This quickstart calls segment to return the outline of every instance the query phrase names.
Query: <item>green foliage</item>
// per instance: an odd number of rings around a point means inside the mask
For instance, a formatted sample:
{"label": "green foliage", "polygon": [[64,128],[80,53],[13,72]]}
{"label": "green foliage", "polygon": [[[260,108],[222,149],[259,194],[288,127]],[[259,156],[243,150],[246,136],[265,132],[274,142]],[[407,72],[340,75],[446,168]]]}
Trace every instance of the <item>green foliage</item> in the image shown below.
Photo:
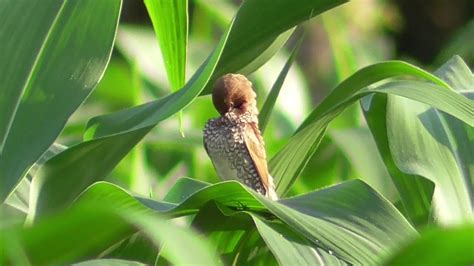
{"label": "green foliage", "polygon": [[[215,5],[205,1],[191,2],[202,29],[188,31],[188,1],[144,0],[160,45],[159,49],[150,28],[126,25],[120,28],[115,41],[121,0],[88,1],[47,0],[40,5],[18,1],[0,2],[0,41],[5,52],[0,54],[0,211],[0,264],[151,265],[242,265],[434,265],[472,265],[474,150],[474,75],[460,57],[454,56],[433,74],[403,61],[380,61],[361,68],[351,43],[343,43],[350,31],[343,28],[348,18],[327,13],[322,22],[329,34],[335,62],[333,70],[341,81],[301,123],[290,118],[288,105],[280,105],[286,82],[296,80],[290,87],[295,92],[306,88],[296,88],[298,58],[304,44],[301,38],[289,55],[282,48],[298,25],[344,2],[340,0],[309,1],[265,0],[247,0],[242,3],[229,25],[230,17],[218,12],[221,7],[235,8],[231,3]],[[236,181],[218,182],[202,147],[202,128],[205,120],[217,115],[208,96],[215,79],[228,72],[251,74],[260,99],[266,99],[260,112],[261,129],[265,131],[270,170],[275,179],[280,200],[272,201]],[[212,30],[214,26],[224,31],[217,44],[199,43],[198,38],[212,39]],[[187,138],[179,136],[175,115],[182,112]],[[78,109],[99,82],[108,64],[107,69],[96,94]],[[269,78],[259,68],[263,65],[279,69]],[[262,88],[268,79],[275,82],[265,98]],[[186,64],[193,75],[185,84]],[[286,57],[286,63],[276,63],[272,59]],[[114,41],[117,52],[109,63]],[[168,92],[165,71],[173,92]],[[295,104],[304,111],[302,102]],[[205,59],[202,51],[210,51]]]}
{"label": "green foliage", "polygon": [[[28,170],[57,138],[67,120],[91,92],[102,75],[110,57],[121,5],[121,0],[96,2],[92,0],[77,2],[51,1],[33,4],[24,2],[8,1],[2,3],[1,16],[6,19],[6,23],[1,23],[2,41],[2,58],[0,58],[1,84],[0,119],[0,200],[4,201]],[[38,25],[38,27],[30,27],[26,25]],[[25,141],[32,139],[38,140],[33,142]],[[18,29],[27,27],[28,31]]]}

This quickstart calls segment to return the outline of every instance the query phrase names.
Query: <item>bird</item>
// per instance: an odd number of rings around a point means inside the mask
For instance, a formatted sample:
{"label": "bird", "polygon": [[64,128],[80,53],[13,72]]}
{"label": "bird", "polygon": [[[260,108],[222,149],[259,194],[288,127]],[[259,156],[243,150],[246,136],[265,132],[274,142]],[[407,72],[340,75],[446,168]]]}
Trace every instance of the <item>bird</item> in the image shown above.
{"label": "bird", "polygon": [[219,177],[224,180],[237,180],[254,190],[260,194],[265,196],[272,200],[277,200],[278,198],[272,177],[269,172],[266,159],[265,144],[259,128],[258,116],[259,112],[257,108],[256,94],[252,87],[252,83],[243,75],[230,73],[223,76],[214,83],[212,98],[213,105],[220,115],[219,117],[208,120],[203,131],[203,140],[205,149],[212,162]]}

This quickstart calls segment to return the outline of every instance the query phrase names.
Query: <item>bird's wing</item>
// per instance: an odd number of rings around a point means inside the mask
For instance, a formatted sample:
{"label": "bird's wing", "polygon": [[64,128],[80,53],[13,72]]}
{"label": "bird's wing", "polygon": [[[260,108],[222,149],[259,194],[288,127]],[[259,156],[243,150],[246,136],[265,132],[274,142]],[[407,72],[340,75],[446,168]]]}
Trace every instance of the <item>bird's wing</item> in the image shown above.
{"label": "bird's wing", "polygon": [[257,123],[249,123],[245,128],[244,136],[245,138],[245,144],[260,177],[262,183],[267,191],[273,185],[269,183],[269,175],[267,163],[266,158],[266,154],[263,140]]}

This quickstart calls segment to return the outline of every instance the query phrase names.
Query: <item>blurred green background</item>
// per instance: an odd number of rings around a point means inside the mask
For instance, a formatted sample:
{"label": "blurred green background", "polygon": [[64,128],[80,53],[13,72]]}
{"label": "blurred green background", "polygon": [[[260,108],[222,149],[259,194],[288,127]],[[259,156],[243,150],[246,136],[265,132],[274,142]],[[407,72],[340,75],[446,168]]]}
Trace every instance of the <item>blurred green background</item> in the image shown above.
{"label": "blurred green background", "polygon": [[[441,0],[427,1],[389,1],[361,0],[348,3],[307,22],[297,30],[285,47],[265,65],[250,76],[258,93],[258,100],[261,105],[299,37],[305,32],[304,42],[286,79],[264,136],[269,157],[273,156],[282,146],[306,116],[332,88],[360,68],[383,60],[400,59],[413,63],[428,70],[434,70],[454,54],[460,54],[468,65],[474,65],[474,1],[466,0],[445,1]],[[143,1],[125,0],[113,56],[104,76],[95,92],[73,116],[59,139],[59,143],[69,146],[80,142],[88,119],[152,100],[171,93],[159,47]],[[209,96],[200,97],[183,111],[184,138],[180,132],[179,120],[177,115],[160,123],[120,164],[107,179],[139,194],[160,199],[178,177],[187,176],[214,183],[218,179],[202,145],[202,130],[206,121],[217,116]],[[396,203],[398,198],[369,131],[363,121],[359,106],[355,105],[332,123],[324,139],[305,171],[292,188],[291,194],[298,194],[349,179],[361,178]],[[237,10],[240,1],[214,0],[190,0],[189,19],[189,35],[187,69],[187,79],[210,53]]]}

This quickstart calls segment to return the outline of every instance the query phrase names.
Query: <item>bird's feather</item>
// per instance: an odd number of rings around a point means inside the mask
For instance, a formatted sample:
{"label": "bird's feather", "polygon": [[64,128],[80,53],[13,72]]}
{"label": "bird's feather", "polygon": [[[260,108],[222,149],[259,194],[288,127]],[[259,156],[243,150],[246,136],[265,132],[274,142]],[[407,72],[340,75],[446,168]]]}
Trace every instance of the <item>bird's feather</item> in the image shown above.
{"label": "bird's feather", "polygon": [[267,191],[269,190],[271,184],[269,182],[269,175],[267,163],[266,158],[266,154],[264,146],[264,142],[259,129],[257,123],[248,123],[245,128],[245,132],[244,134],[245,140],[245,144],[260,177],[262,183]]}

